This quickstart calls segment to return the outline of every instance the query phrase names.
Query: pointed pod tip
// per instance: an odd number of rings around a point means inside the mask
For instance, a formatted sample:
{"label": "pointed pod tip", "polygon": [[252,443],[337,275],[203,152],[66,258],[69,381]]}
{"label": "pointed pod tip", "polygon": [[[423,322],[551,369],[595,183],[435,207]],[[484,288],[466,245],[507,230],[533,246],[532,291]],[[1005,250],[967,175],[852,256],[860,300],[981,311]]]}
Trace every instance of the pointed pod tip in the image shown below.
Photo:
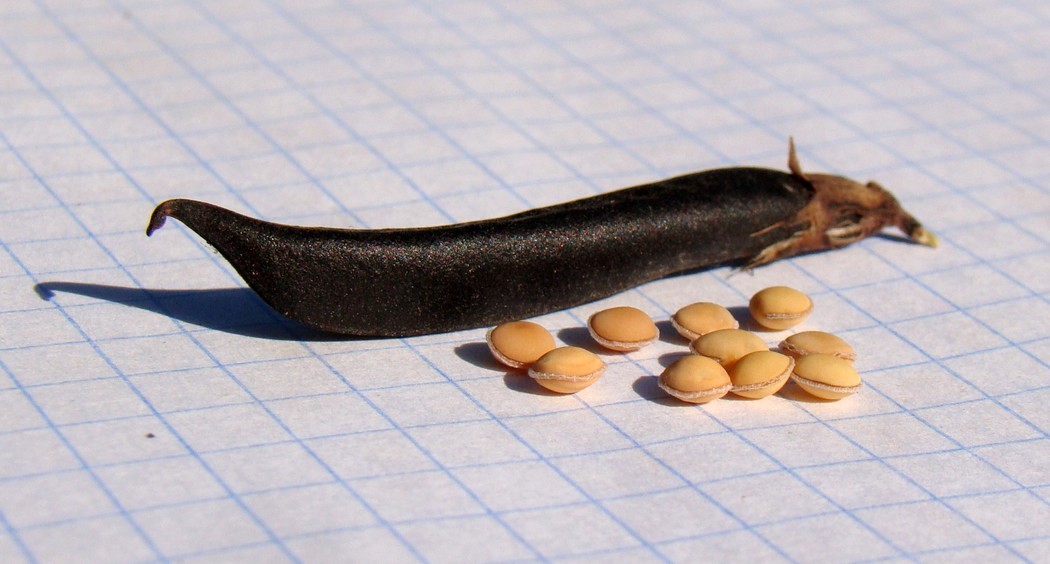
{"label": "pointed pod tip", "polygon": [[174,200],[167,200],[158,205],[153,211],[148,225],[146,231],[146,236],[151,236],[155,231],[163,226],[167,217],[171,214]]}
{"label": "pointed pod tip", "polygon": [[915,243],[934,248],[938,247],[939,243],[939,239],[936,235],[922,227],[919,227],[910,234],[910,237]]}

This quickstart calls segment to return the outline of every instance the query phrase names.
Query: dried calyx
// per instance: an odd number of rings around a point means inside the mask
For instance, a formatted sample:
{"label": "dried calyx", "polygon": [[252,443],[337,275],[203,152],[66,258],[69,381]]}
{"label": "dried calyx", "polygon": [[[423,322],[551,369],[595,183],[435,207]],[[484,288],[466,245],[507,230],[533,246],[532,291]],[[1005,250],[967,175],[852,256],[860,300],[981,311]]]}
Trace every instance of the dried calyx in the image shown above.
{"label": "dried calyx", "polygon": [[788,166],[793,176],[810,184],[814,190],[814,195],[810,202],[791,219],[780,222],[753,234],[758,236],[775,229],[790,227],[797,229],[794,234],[765,248],[746,265],[749,269],[780,259],[809,251],[842,247],[874,234],[886,227],[896,227],[915,243],[931,247],[938,246],[938,238],[905,210],[891,193],[874,181],[863,184],[841,176],[825,174],[806,174],[800,167],[792,138],[789,144]]}

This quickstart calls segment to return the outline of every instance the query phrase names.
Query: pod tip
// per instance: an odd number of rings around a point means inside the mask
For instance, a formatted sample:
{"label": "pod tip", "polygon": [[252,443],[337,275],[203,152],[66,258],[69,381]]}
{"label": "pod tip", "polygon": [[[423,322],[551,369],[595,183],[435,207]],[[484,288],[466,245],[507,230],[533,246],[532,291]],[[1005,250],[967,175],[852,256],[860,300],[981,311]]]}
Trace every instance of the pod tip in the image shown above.
{"label": "pod tip", "polygon": [[156,207],[153,212],[146,230],[146,235],[150,236],[158,229],[164,225],[166,217],[170,215],[173,200],[167,200]]}
{"label": "pod tip", "polygon": [[936,235],[922,227],[919,227],[910,233],[910,237],[915,243],[934,248],[938,247],[939,243],[939,239]]}

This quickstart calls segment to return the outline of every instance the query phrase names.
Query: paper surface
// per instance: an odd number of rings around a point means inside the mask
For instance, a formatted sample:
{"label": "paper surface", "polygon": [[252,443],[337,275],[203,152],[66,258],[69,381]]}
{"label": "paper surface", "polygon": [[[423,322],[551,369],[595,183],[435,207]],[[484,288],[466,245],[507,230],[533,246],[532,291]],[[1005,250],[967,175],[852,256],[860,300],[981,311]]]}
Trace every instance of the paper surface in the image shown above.
{"label": "paper surface", "polygon": [[[461,561],[556,560],[663,561],[1050,560],[1050,247],[1050,13],[1045,2],[978,2],[404,1],[219,2],[114,0],[97,2],[15,1],[0,7],[0,561]],[[171,196],[202,199],[260,218],[301,225],[377,227],[437,224],[496,216],[704,168],[739,165],[785,167],[790,134],[805,169],[880,181],[943,241],[936,251],[885,237],[760,268],[752,276],[722,269],[655,282],[606,300],[539,318],[561,343],[591,346],[581,329],[588,314],[611,305],[633,305],[651,314],[665,331],[659,343],[633,354],[602,354],[610,368],[603,380],[574,396],[554,397],[490,361],[482,330],[391,340],[326,339],[302,332],[267,308],[202,240],[174,220],[148,239],[143,232],[151,207]],[[840,403],[814,403],[796,390],[758,401],[722,400],[703,407],[677,405],[660,394],[653,377],[686,345],[667,331],[669,314],[692,301],[712,301],[740,309],[754,291],[769,285],[791,285],[812,295],[817,309],[801,328],[834,331],[856,347],[865,389]],[[787,332],[761,334],[774,346]]]}

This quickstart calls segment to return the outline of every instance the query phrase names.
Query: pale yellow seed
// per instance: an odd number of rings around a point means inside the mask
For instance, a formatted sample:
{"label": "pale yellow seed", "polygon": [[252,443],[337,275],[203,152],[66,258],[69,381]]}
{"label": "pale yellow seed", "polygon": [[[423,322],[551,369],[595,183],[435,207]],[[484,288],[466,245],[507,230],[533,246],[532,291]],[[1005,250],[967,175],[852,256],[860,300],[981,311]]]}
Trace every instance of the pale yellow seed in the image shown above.
{"label": "pale yellow seed", "polygon": [[706,403],[725,396],[732,386],[730,379],[725,369],[715,361],[709,358],[697,355],[688,355],[678,359],[664,370],[660,376],[658,382],[659,387],[672,396],[682,401],[699,404]]}
{"label": "pale yellow seed", "polygon": [[803,292],[784,286],[774,286],[759,291],[750,300],[749,309],[755,321],[763,327],[773,330],[783,330],[799,324],[808,317],[812,310],[813,305],[811,299]]}
{"label": "pale yellow seed", "polygon": [[707,302],[698,302],[686,306],[678,310],[671,318],[672,324],[680,335],[691,341],[705,334],[722,329],[735,329],[739,327],[739,323],[726,308],[718,304]]}
{"label": "pale yellow seed", "polygon": [[598,356],[591,352],[581,348],[569,346],[554,349],[546,353],[530,366],[528,373],[538,384],[549,390],[559,393],[568,394],[577,392],[591,385],[601,377],[605,370],[605,364]]}
{"label": "pale yellow seed", "polygon": [[657,327],[651,318],[641,310],[626,306],[622,306],[604,310],[594,314],[588,319],[588,326],[590,333],[595,340],[604,347],[618,351],[632,351],[637,350],[655,341],[658,335]]}
{"label": "pale yellow seed", "polygon": [[536,323],[525,321],[514,321],[497,325],[487,333],[486,338],[489,348],[496,360],[503,364],[516,369],[526,368],[546,353],[555,348],[555,341],[551,334],[544,328]]}
{"label": "pale yellow seed", "polygon": [[691,350],[697,354],[708,357],[716,361],[728,370],[742,357],[752,352],[769,350],[767,346],[762,339],[753,333],[738,329],[722,329],[704,335],[692,342],[690,346]]}
{"label": "pale yellow seed", "polygon": [[812,354],[798,358],[793,371],[792,378],[803,390],[819,398],[831,400],[838,400],[857,392],[862,384],[861,377],[849,361],[828,354]]}
{"label": "pale yellow seed", "polygon": [[794,358],[769,350],[750,353],[742,358],[728,371],[733,385],[731,392],[739,396],[754,399],[764,398],[777,392],[787,383],[795,363]]}
{"label": "pale yellow seed", "polygon": [[851,345],[837,336],[830,333],[819,331],[805,331],[789,336],[778,345],[781,351],[788,355],[796,358],[811,354],[829,354],[852,362],[856,358],[856,353]]}

